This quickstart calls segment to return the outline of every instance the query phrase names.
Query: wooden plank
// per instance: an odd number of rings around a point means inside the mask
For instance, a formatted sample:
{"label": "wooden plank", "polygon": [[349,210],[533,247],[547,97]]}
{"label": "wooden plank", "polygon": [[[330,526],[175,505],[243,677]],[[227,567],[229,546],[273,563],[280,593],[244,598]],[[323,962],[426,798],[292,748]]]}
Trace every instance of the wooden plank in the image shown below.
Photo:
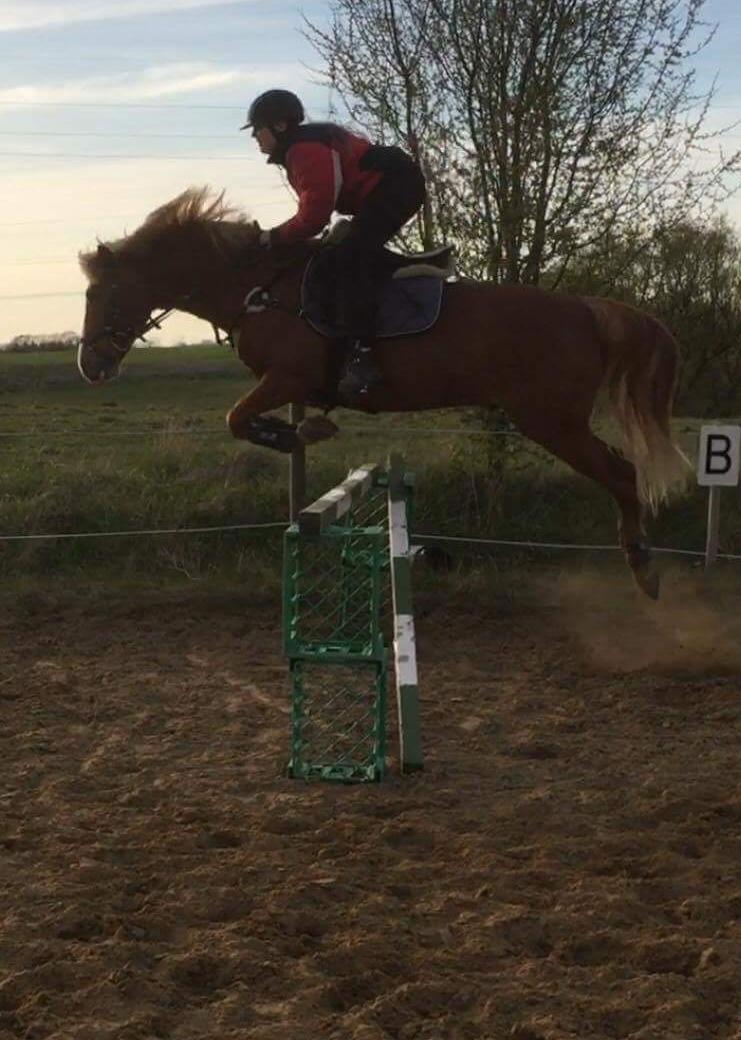
{"label": "wooden plank", "polygon": [[300,534],[317,535],[322,533],[338,520],[360,499],[372,488],[374,479],[380,467],[376,464],[369,463],[351,471],[346,480],[305,508],[298,514],[298,525]]}

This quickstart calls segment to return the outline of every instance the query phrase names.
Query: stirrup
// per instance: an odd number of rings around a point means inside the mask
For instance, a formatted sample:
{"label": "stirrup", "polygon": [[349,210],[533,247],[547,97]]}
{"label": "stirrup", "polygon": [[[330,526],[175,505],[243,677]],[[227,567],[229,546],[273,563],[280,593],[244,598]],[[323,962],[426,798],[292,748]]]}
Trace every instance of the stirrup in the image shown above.
{"label": "stirrup", "polygon": [[352,352],[346,364],[344,372],[338,384],[338,391],[344,397],[352,399],[365,395],[375,386],[382,382],[382,375],[373,358],[371,348],[367,346],[362,346],[356,342],[351,348]]}
{"label": "stirrup", "polygon": [[381,380],[380,376],[369,379],[362,379],[357,375],[348,373],[343,376],[338,385],[338,391],[342,399],[353,400],[366,395],[374,387],[380,384]]}

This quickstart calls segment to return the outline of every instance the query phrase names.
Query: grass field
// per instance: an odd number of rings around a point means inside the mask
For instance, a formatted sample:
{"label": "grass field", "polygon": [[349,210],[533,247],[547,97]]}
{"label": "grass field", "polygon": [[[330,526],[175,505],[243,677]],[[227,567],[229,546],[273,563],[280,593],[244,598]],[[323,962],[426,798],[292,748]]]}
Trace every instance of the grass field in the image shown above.
{"label": "grass field", "polygon": [[[176,349],[134,350],[119,381],[98,389],[83,384],[72,352],[0,355],[0,534],[0,563],[4,582],[38,578],[65,583],[98,579],[126,581],[202,580],[208,577],[245,578],[274,570],[280,549],[280,529],[182,535],[26,541],[6,540],[12,535],[142,530],[283,522],[287,515],[287,458],[231,439],[223,422],[227,409],[251,384],[250,372],[224,347],[201,345]],[[487,538],[613,545],[615,541],[615,515],[610,497],[519,437],[483,437],[471,413],[445,412],[371,417],[339,411],[340,436],[309,453],[309,494],[318,496],[360,462],[383,460],[389,451],[401,451],[418,477],[417,530],[421,533]],[[705,493],[694,488],[651,526],[654,544],[698,551],[704,545]],[[724,494],[722,549],[741,552],[741,515],[737,494]],[[544,566],[558,555],[500,549],[497,558]],[[677,423],[685,451],[694,456],[696,421]]]}

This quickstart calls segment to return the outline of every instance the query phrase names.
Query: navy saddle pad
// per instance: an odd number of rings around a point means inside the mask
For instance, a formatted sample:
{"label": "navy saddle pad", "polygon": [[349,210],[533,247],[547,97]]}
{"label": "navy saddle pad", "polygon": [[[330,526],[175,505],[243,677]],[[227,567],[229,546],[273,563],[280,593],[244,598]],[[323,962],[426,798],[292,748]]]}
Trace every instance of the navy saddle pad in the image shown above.
{"label": "navy saddle pad", "polygon": [[[427,275],[421,275],[398,279],[386,278],[376,287],[378,296],[375,334],[376,338],[387,338],[424,332],[436,322],[440,313],[444,288],[444,279]],[[302,315],[316,331],[330,338],[338,338],[344,335],[325,303],[328,294],[324,282],[322,265],[317,263],[318,257],[313,257],[307,266],[302,283],[301,300]]]}

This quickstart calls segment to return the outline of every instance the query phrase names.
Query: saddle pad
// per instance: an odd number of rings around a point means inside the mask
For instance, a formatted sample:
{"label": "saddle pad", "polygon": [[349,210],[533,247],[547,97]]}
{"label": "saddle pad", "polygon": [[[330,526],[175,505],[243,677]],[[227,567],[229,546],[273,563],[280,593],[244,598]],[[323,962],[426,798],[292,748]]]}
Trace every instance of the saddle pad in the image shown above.
{"label": "saddle pad", "polygon": [[[424,332],[436,322],[440,314],[444,285],[444,279],[428,276],[414,276],[401,279],[386,278],[379,286],[375,338],[387,338]],[[339,338],[345,334],[326,307],[327,291],[323,286],[321,266],[313,257],[305,270],[301,293],[301,314],[318,333],[331,338]]]}

